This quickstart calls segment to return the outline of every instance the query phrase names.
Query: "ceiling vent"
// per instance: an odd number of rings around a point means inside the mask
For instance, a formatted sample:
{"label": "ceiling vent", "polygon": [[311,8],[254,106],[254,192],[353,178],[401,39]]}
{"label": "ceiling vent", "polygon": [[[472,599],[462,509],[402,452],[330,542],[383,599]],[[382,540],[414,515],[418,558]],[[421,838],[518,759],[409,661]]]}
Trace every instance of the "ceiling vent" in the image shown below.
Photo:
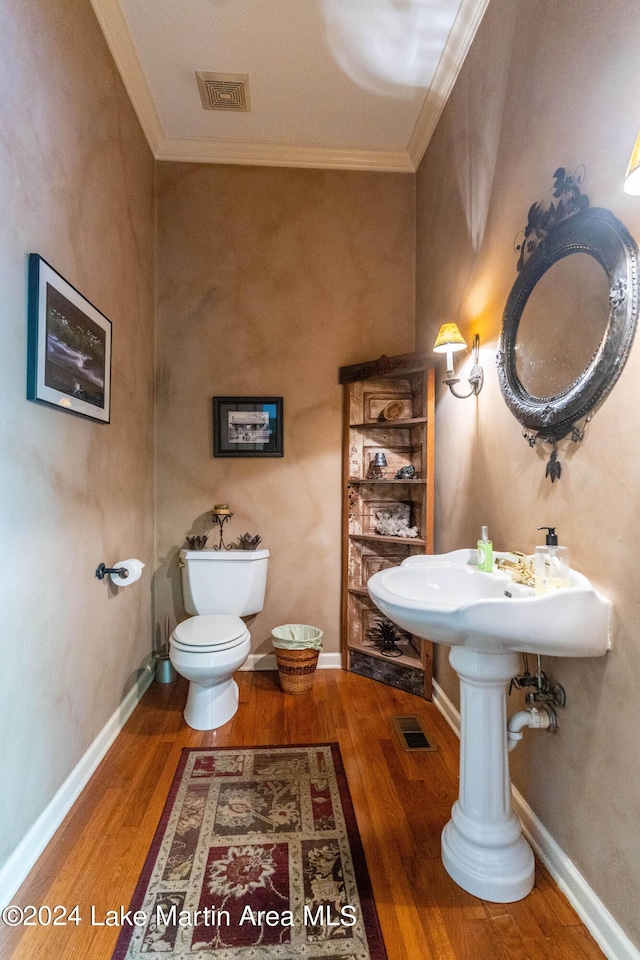
{"label": "ceiling vent", "polygon": [[248,74],[229,74],[195,71],[203,107],[207,110],[217,110],[243,112],[251,112],[251,107],[249,89]]}

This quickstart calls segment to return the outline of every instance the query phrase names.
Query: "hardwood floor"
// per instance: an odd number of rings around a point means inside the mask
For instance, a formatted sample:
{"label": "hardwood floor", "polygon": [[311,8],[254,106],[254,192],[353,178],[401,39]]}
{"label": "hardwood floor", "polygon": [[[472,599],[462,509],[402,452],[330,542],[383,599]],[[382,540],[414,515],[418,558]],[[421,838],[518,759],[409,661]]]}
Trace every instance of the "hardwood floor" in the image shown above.
{"label": "hardwood floor", "polygon": [[[91,904],[98,920],[109,910],[127,908],[152,839],[183,747],[281,744],[338,741],[346,768],[389,960],[601,960],[604,956],[544,869],[538,864],[534,891],[521,902],[504,905],[481,901],[459,889],[445,873],[440,860],[440,834],[457,793],[458,741],[433,704],[370,680],[338,670],[317,671],[312,693],[297,697],[281,694],[276,673],[239,673],[241,704],[235,719],[216,732],[191,731],[181,716],[187,684],[152,685],[14,900],[18,904],[78,906],[82,922],[76,925],[8,929],[0,924],[0,956],[5,960],[110,960],[119,929],[91,925]],[[435,752],[406,753],[399,745],[390,719],[397,715],[417,715],[440,749]]]}

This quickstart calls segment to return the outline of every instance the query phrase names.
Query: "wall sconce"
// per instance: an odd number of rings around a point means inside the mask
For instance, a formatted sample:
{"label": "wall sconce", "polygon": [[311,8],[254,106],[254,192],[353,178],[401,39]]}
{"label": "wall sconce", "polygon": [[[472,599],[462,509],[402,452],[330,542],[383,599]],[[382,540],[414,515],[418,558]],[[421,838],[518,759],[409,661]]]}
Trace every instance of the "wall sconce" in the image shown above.
{"label": "wall sconce", "polygon": [[636,196],[640,194],[640,132],[636,139],[627,170],[624,183],[624,190],[627,194]]}
{"label": "wall sconce", "polygon": [[443,380],[455,397],[463,399],[473,395],[477,396],[482,389],[484,377],[482,367],[478,364],[479,344],[479,335],[475,334],[472,342],[473,364],[468,380],[470,388],[468,392],[462,394],[456,391],[455,386],[460,380],[454,377],[453,360],[453,353],[460,350],[466,349],[467,345],[465,340],[455,323],[446,323],[441,326],[433,348],[435,353],[446,353],[447,363],[447,378]]}

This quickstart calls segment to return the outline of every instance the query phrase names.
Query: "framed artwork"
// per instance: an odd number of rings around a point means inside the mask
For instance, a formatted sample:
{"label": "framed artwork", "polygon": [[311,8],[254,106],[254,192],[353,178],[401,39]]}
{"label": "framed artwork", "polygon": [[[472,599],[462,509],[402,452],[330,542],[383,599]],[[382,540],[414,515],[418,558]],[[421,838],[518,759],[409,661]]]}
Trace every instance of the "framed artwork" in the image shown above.
{"label": "framed artwork", "polygon": [[105,423],[110,423],[110,407],[112,328],[111,322],[45,261],[37,254],[29,255],[27,399],[59,408],[68,412]]}
{"label": "framed artwork", "polygon": [[230,398],[213,398],[214,457],[283,457],[283,397],[232,397]]}

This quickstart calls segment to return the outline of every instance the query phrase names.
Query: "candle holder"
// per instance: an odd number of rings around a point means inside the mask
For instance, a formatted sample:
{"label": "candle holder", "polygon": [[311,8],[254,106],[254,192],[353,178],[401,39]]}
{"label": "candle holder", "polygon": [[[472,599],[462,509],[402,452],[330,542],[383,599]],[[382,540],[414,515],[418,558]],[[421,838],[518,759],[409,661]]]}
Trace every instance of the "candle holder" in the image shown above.
{"label": "candle holder", "polygon": [[229,550],[234,549],[232,545],[225,545],[223,541],[223,530],[224,524],[232,518],[233,514],[227,504],[216,504],[213,509],[212,514],[212,522],[220,527],[219,543],[213,545],[213,549],[218,551],[224,549]]}

